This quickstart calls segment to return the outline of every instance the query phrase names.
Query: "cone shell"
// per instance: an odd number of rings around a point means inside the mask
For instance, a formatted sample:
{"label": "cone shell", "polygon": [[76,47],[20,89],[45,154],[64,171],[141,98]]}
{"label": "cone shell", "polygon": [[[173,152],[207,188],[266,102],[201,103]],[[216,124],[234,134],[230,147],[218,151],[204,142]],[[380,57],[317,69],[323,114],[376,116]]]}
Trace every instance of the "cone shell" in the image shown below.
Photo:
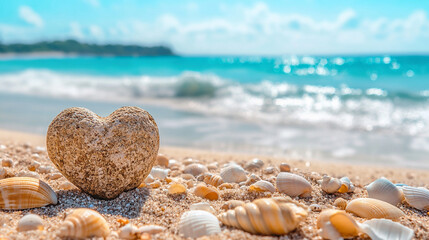
{"label": "cone shell", "polygon": [[207,172],[204,176],[204,182],[207,184],[217,187],[223,183],[224,183],[223,179],[220,176],[208,173]]}
{"label": "cone shell", "polygon": [[409,205],[417,209],[429,211],[429,190],[425,188],[419,187],[418,188],[414,187],[404,186],[402,188],[405,198]]}
{"label": "cone shell", "polygon": [[349,202],[345,210],[354,214],[360,217],[369,219],[376,218],[385,218],[393,220],[397,220],[401,217],[405,215],[400,209],[386,202],[377,199],[369,198],[359,198],[353,200]]}
{"label": "cone shell", "polygon": [[333,178],[328,176],[324,176],[322,180],[321,186],[322,190],[326,192],[327,193],[335,193],[339,190],[342,185],[340,180],[336,178]]}
{"label": "cone shell", "polygon": [[376,240],[376,239],[385,240],[383,239],[390,240],[411,240],[414,236],[414,231],[411,229],[402,225],[402,224],[386,219],[373,219],[366,221],[360,225],[362,232],[368,235],[371,239]]}
{"label": "cone shell", "polygon": [[0,209],[13,210],[18,210],[41,207],[51,204],[57,204],[57,198],[56,194],[49,185],[39,179],[27,177],[14,177],[0,180]]}
{"label": "cone shell", "polygon": [[219,191],[215,188],[210,186],[206,186],[202,184],[200,184],[195,187],[194,192],[195,195],[200,197],[205,198],[209,200],[218,200],[220,195]]}
{"label": "cone shell", "polygon": [[27,214],[18,221],[18,224],[17,229],[19,232],[37,230],[42,230],[44,229],[42,217],[41,219],[40,216],[33,214]]}
{"label": "cone shell", "polygon": [[221,170],[220,175],[224,182],[231,183],[239,183],[247,180],[247,176],[246,173],[242,167],[236,164],[231,164]]}
{"label": "cone shell", "polygon": [[258,199],[250,203],[245,204],[244,206],[240,206],[221,214],[219,218],[222,223],[226,225],[242,229],[253,234],[274,235],[282,235],[294,230],[307,215],[307,211],[300,204],[291,202],[280,202],[270,198],[264,198],[262,199]]}
{"label": "cone shell", "polygon": [[186,174],[190,174],[196,177],[201,174],[208,172],[208,168],[202,164],[194,163],[185,167],[184,172]]}
{"label": "cone shell", "polygon": [[399,189],[391,182],[387,179],[383,177],[376,180],[367,186],[366,189],[368,193],[368,197],[384,201],[396,206],[397,205],[402,202],[402,195]]}
{"label": "cone shell", "polygon": [[80,238],[101,237],[105,238],[110,234],[109,226],[106,220],[97,212],[93,210],[84,208],[78,208],[66,217],[60,228],[59,233],[60,237],[76,238]]}
{"label": "cone shell", "polygon": [[311,194],[312,188],[310,183],[304,178],[298,175],[286,172],[282,172],[278,174],[276,181],[276,184],[278,191],[286,194],[289,196],[294,197],[298,196],[305,197],[311,196]]}
{"label": "cone shell", "polygon": [[186,238],[197,238],[205,236],[209,236],[215,234],[220,233],[221,231],[218,219],[212,214],[206,211],[198,210],[192,210],[184,213],[181,217],[178,228],[179,228],[179,233]]}
{"label": "cone shell", "polygon": [[350,238],[359,235],[359,226],[357,222],[353,218],[353,217],[348,214],[344,211],[340,210],[329,209],[322,211],[317,220],[317,228],[320,229],[320,234],[323,238],[327,239],[331,239]]}
{"label": "cone shell", "polygon": [[263,180],[261,180],[251,185],[249,188],[250,191],[259,192],[269,192],[274,193],[276,189],[275,188],[270,182]]}

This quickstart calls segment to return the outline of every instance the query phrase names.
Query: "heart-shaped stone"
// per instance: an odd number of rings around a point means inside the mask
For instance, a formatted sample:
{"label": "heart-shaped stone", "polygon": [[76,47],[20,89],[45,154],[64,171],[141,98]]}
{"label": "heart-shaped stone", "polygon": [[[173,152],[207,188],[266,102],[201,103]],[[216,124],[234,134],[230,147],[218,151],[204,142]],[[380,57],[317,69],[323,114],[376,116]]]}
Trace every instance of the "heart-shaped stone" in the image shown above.
{"label": "heart-shaped stone", "polygon": [[151,115],[146,111],[137,107],[122,107],[103,119],[86,108],[70,108],[63,111],[53,120],[48,129],[47,136],[47,149],[49,157],[62,174],[71,182],[85,192],[97,198],[110,199],[117,197],[121,193],[136,188],[148,175],[156,159],[159,147],[159,135],[157,126]]}

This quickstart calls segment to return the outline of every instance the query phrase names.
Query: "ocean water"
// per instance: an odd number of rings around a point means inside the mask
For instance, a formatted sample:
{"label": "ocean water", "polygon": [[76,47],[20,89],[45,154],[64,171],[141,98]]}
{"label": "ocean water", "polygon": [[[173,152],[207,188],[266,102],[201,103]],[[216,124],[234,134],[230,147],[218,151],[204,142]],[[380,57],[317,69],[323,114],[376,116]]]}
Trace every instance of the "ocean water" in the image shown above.
{"label": "ocean water", "polygon": [[20,58],[0,60],[0,128],[45,133],[50,122],[62,109],[73,106],[87,107],[104,117],[122,105],[136,105],[147,109],[155,118],[159,125],[162,145],[194,147],[218,150],[277,155],[297,158],[385,164],[424,168],[429,168],[429,61],[429,56],[385,56],[328,56],[242,57],[154,57],[138,58],[118,57]]}

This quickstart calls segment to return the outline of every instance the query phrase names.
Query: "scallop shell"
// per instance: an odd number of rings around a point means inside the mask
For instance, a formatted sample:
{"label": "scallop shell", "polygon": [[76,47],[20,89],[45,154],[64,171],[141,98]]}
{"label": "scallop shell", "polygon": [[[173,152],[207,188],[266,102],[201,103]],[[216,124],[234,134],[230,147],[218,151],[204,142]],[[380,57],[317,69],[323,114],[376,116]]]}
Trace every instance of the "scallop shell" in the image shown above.
{"label": "scallop shell", "polygon": [[369,236],[373,240],[411,240],[414,236],[414,231],[411,229],[402,225],[402,224],[386,219],[373,219],[364,222],[363,224],[360,224],[361,231]]}
{"label": "scallop shell", "polygon": [[231,183],[237,183],[242,182],[247,180],[246,172],[244,170],[241,166],[235,164],[231,164],[221,170],[220,175],[224,182]]}
{"label": "scallop shell", "polygon": [[222,209],[227,210],[233,209],[239,206],[243,206],[245,203],[244,201],[238,200],[230,200],[226,202],[222,205]]}
{"label": "scallop shell", "polygon": [[197,196],[211,200],[218,200],[220,195],[219,191],[215,188],[214,187],[206,186],[202,184],[200,184],[196,186],[194,190],[194,194]]}
{"label": "scallop shell", "polygon": [[184,213],[181,217],[178,228],[179,228],[179,233],[186,238],[197,238],[205,236],[209,236],[215,234],[220,233],[221,231],[218,219],[212,214],[206,211],[198,210],[192,210]]}
{"label": "scallop shell", "polygon": [[208,173],[207,172],[204,176],[204,182],[207,184],[217,187],[223,183],[224,183],[223,179],[220,176]]}
{"label": "scallop shell", "polygon": [[404,186],[402,188],[405,198],[409,205],[417,209],[429,211],[429,190],[425,188],[421,187],[414,187]]}
{"label": "scallop shell", "polygon": [[344,211],[340,210],[329,209],[323,211],[318,217],[316,226],[319,230],[319,235],[325,239],[337,239],[350,238],[358,235],[360,230],[357,222],[348,214]]}
{"label": "scallop shell", "polygon": [[173,183],[169,186],[168,190],[169,194],[180,194],[185,193],[187,189],[186,186],[180,183]]}
{"label": "scallop shell", "polygon": [[40,218],[40,216],[33,214],[27,214],[18,221],[18,225],[17,228],[18,232],[28,231],[37,230],[43,230],[44,228],[44,226],[42,218]]}
{"label": "scallop shell", "polygon": [[350,179],[347,177],[342,177],[340,180],[342,185],[341,186],[339,190],[337,191],[340,193],[342,193],[353,192],[355,188],[353,184],[352,184]]}
{"label": "scallop shell", "polygon": [[105,238],[110,234],[109,226],[106,220],[97,212],[93,210],[84,208],[80,208],[73,210],[73,212],[66,217],[60,228],[59,232],[59,236],[63,237],[74,238],[78,238],[101,237]]}
{"label": "scallop shell", "polygon": [[212,206],[211,207],[209,203],[205,202],[199,202],[201,203],[196,203],[191,205],[190,208],[190,210],[201,210],[209,212],[213,214],[215,213],[215,210]]}
{"label": "scallop shell", "polygon": [[167,177],[170,170],[169,169],[165,169],[153,167],[150,173],[150,175],[154,178],[156,178],[162,180],[166,178]]}
{"label": "scallop shell", "polygon": [[56,204],[58,203],[56,194],[49,185],[42,181],[38,179],[27,177],[14,177],[0,180],[0,209],[14,210],[18,210],[41,207],[51,204]]}
{"label": "scallop shell", "polygon": [[164,155],[160,154],[159,153],[156,159],[156,164],[160,166],[167,167],[168,167],[169,163],[169,159]]}
{"label": "scallop shell", "polygon": [[383,177],[376,180],[367,186],[366,185],[366,189],[368,193],[368,197],[384,201],[396,206],[397,205],[402,202],[402,195],[398,188],[391,182],[387,179]]}
{"label": "scallop shell", "polygon": [[118,237],[121,239],[137,239],[138,235],[138,231],[137,227],[130,223],[129,223],[119,229],[118,233]]}
{"label": "scallop shell", "polygon": [[252,161],[247,164],[246,163],[245,169],[249,171],[254,170],[261,169],[264,164],[265,163],[261,160],[257,158],[254,158]]}
{"label": "scallop shell", "polygon": [[260,192],[269,192],[274,193],[276,190],[274,186],[274,185],[269,182],[264,180],[261,180],[253,184],[249,187],[249,191]]}
{"label": "scallop shell", "polygon": [[347,201],[345,199],[341,198],[337,198],[334,202],[333,205],[341,210],[345,210],[347,206]]}
{"label": "scallop shell", "polygon": [[298,204],[291,202],[280,202],[270,198],[264,198],[262,199],[258,199],[250,203],[237,207],[233,210],[229,210],[219,216],[220,221],[227,226],[231,226],[242,229],[253,234],[274,235],[282,235],[294,230],[307,215],[307,211]]}
{"label": "scallop shell", "polygon": [[276,181],[276,184],[278,191],[286,194],[289,196],[294,197],[298,196],[302,197],[306,197],[311,196],[311,194],[312,188],[310,183],[304,178],[298,175],[286,172],[282,172],[278,174]]}
{"label": "scallop shell", "polygon": [[376,218],[385,218],[389,219],[396,220],[405,215],[400,209],[386,202],[377,199],[369,198],[359,198],[353,200],[349,202],[345,210],[354,214],[360,217],[369,219]]}
{"label": "scallop shell", "polygon": [[201,174],[208,172],[208,168],[202,164],[194,163],[185,167],[184,172],[184,173],[194,175],[192,176],[196,177]]}
{"label": "scallop shell", "polygon": [[322,180],[321,186],[322,190],[326,192],[327,193],[335,193],[341,188],[342,184],[340,180],[336,178],[333,178],[328,176],[324,176]]}

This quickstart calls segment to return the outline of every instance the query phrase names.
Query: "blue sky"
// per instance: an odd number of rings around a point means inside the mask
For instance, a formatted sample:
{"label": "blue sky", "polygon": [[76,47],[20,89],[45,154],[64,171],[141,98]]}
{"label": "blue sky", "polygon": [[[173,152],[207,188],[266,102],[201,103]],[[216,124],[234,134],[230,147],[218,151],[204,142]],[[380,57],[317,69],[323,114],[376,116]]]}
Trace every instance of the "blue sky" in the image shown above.
{"label": "blue sky", "polygon": [[387,1],[383,0],[373,1],[322,0],[318,1],[309,0],[295,1],[254,1],[250,0],[234,1],[219,0],[191,1],[149,1],[127,0],[123,1],[105,0],[66,0],[62,1],[46,0],[0,0],[0,38],[2,42],[32,42],[41,40],[66,39],[72,38],[88,42],[105,43],[134,43],[148,45],[164,44],[170,46],[180,54],[245,55],[319,54],[365,53],[429,53],[429,1]]}

